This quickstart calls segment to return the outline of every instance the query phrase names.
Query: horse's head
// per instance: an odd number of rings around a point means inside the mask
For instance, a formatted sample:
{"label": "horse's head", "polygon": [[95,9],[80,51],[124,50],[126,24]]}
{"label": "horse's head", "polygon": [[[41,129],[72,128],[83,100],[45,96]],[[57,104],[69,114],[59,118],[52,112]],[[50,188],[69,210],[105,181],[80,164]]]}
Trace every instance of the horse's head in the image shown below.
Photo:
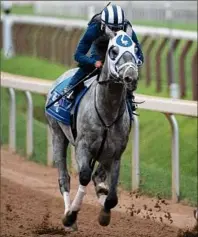
{"label": "horse's head", "polygon": [[106,68],[105,73],[109,74],[108,75],[108,79],[111,80],[116,83],[120,83],[124,84],[127,88],[132,89],[136,89],[136,86],[138,78],[138,67],[139,61],[136,55],[136,45],[128,35],[128,34],[121,30],[115,33],[108,28],[106,28],[106,33],[109,37],[110,38],[107,51],[106,54],[105,62]]}

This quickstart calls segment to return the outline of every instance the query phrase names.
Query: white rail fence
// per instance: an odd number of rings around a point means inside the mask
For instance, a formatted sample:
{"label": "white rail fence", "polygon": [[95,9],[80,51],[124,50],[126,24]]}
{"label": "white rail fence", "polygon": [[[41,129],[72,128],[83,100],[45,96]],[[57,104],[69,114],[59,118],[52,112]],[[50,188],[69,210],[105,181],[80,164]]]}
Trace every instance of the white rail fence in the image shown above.
{"label": "white rail fence", "polygon": [[[87,21],[85,20],[63,19],[59,19],[54,17],[33,16],[13,15],[15,14],[9,15],[2,14],[1,16],[1,20],[3,23],[3,49],[5,57],[9,58],[13,56],[14,54],[13,40],[12,33],[12,28],[15,23],[19,23],[26,24],[53,26],[64,29],[75,27],[81,28],[83,29],[87,27]],[[191,31],[185,31],[173,29],[163,28],[147,27],[134,25],[133,27],[138,35],[143,35],[141,36],[149,35],[154,38],[157,37],[165,37],[173,39],[180,39],[196,41],[197,39],[197,32]]]}
{"label": "white rail fence", "polygon": [[[139,105],[139,109],[151,110],[152,111],[157,111],[164,114],[167,118],[170,123],[172,131],[172,199],[174,202],[178,202],[180,197],[179,168],[179,129],[177,121],[174,114],[178,114],[186,116],[197,117],[197,102],[193,101],[180,100],[176,99],[162,98],[137,94],[136,95],[136,101],[145,101],[145,103]],[[1,86],[9,89],[10,97],[9,132],[9,146],[14,152],[16,149],[16,110],[15,89],[20,90],[26,93],[28,107],[27,118],[27,125],[26,125],[28,137],[27,141],[26,150],[27,156],[30,156],[33,152],[34,148],[33,139],[33,103],[31,93],[35,93],[45,95],[47,94],[53,82],[51,81],[44,80],[8,74],[9,73],[1,73]],[[139,155],[139,122],[138,117],[134,116],[134,122],[132,131],[133,133],[132,144],[133,150],[131,158],[132,160],[132,190],[136,190],[139,188],[140,178]],[[53,163],[52,153],[51,136],[49,129],[47,134],[48,140],[47,164],[51,166]],[[74,154],[71,158],[74,159]],[[73,160],[73,165],[76,162]]]}
{"label": "white rail fence", "polygon": [[[197,5],[195,1],[187,1],[189,2],[183,1],[110,1],[114,4],[118,4],[125,10],[127,17],[130,21],[138,20],[151,21],[159,21],[163,22],[167,21],[166,11],[167,11],[168,6],[171,10],[172,16],[174,22],[186,22],[190,23],[194,22],[195,24],[197,17]],[[109,1],[92,1],[90,4],[90,1],[52,1],[48,2],[42,1],[36,1],[34,4],[34,11],[36,14],[51,15],[58,15],[74,17],[82,17],[86,19],[88,16],[88,20],[94,13],[98,13],[106,6]]]}
{"label": "white rail fence", "polygon": [[[127,17],[130,21],[138,20],[151,21],[159,21],[163,22],[167,21],[167,16],[166,12],[168,7],[170,8],[172,17],[174,22],[182,22],[189,23],[196,22],[197,18],[197,5],[196,1],[110,1],[114,4],[118,4],[125,10]],[[12,6],[32,6],[35,14],[63,16],[90,19],[90,16],[101,11],[105,7],[109,1],[53,1],[9,1],[9,4],[12,4]],[[8,5],[8,1],[1,1],[2,7],[6,2]]]}

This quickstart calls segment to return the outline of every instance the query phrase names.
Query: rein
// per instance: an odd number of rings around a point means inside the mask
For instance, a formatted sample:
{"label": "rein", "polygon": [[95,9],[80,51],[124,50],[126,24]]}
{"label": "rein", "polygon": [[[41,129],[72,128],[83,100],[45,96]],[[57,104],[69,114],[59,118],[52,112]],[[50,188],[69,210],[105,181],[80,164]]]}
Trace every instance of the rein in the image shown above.
{"label": "rein", "polygon": [[[96,89],[95,87],[94,94],[94,106],[97,114],[102,124],[104,129],[102,141],[96,157],[95,159],[91,161],[91,168],[93,169],[94,166],[96,161],[100,156],[104,147],[105,142],[107,137],[107,134],[109,130],[111,127],[112,126],[122,117],[124,113],[126,108],[126,103],[125,106],[121,114],[117,116],[113,122],[111,124],[107,125],[106,125],[99,112],[96,105]],[[97,88],[97,85],[96,86]]]}

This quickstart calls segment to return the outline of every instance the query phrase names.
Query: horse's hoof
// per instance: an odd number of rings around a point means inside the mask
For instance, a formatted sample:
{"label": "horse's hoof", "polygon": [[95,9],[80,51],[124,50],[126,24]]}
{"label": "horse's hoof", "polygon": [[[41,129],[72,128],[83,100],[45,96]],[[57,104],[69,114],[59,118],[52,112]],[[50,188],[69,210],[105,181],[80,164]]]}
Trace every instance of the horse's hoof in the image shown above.
{"label": "horse's hoof", "polygon": [[99,215],[98,221],[101,226],[108,226],[110,222],[111,216],[111,212],[109,209],[108,211],[102,208]]}
{"label": "horse's hoof", "polygon": [[78,229],[77,222],[75,222],[72,226],[68,227],[65,226],[65,231],[68,232],[73,232],[78,231]]}
{"label": "horse's hoof", "polygon": [[77,222],[75,222],[71,227],[73,231],[78,231],[78,229]]}
{"label": "horse's hoof", "polygon": [[73,212],[68,212],[63,216],[62,221],[63,225],[66,227],[72,227],[72,226],[76,221],[78,212],[76,211],[71,211]]}

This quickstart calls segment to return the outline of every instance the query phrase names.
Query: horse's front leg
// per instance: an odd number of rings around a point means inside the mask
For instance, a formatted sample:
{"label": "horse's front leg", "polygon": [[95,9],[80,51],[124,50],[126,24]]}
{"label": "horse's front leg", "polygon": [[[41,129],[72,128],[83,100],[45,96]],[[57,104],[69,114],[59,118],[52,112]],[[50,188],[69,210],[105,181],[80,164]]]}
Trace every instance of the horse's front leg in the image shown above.
{"label": "horse's front leg", "polygon": [[76,219],[77,219],[77,215],[81,207],[83,200],[84,197],[86,193],[86,187],[88,184],[90,182],[93,169],[92,169],[90,164],[92,159],[91,153],[89,151],[85,143],[81,142],[80,141],[76,147],[76,159],[78,164],[79,178],[79,185],[78,190],[71,205],[70,210],[67,216],[67,221],[72,224],[75,223]]}
{"label": "horse's front leg", "polygon": [[99,221],[100,225],[105,226],[109,225],[111,216],[111,209],[115,207],[116,206],[118,202],[117,191],[117,187],[119,178],[120,166],[120,159],[114,159],[112,162],[112,164],[110,170],[107,170],[109,185],[108,195],[101,195],[99,199],[100,203],[101,203],[102,207],[99,217]]}

